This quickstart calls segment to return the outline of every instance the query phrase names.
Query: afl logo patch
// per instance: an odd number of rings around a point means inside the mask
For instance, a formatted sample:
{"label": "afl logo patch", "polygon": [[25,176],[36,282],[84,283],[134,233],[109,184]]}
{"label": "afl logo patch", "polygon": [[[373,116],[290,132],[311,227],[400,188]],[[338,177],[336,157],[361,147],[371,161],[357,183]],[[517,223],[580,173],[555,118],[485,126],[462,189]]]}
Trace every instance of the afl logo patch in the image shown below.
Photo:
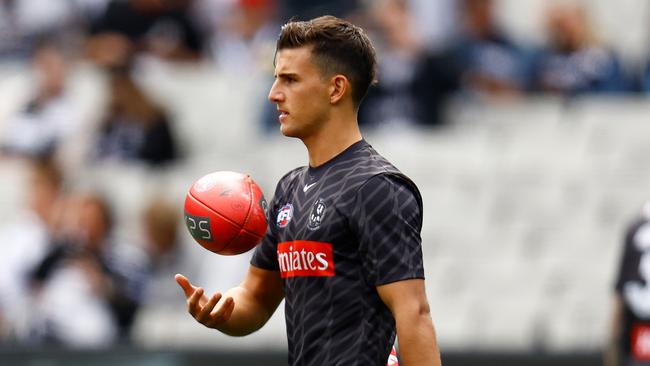
{"label": "afl logo patch", "polygon": [[276,221],[278,227],[283,228],[287,226],[290,222],[292,220],[293,212],[293,207],[291,203],[287,203],[289,204],[286,204],[279,210]]}
{"label": "afl logo patch", "polygon": [[323,199],[319,198],[314,202],[309,218],[307,226],[309,230],[317,230],[320,226],[327,207]]}

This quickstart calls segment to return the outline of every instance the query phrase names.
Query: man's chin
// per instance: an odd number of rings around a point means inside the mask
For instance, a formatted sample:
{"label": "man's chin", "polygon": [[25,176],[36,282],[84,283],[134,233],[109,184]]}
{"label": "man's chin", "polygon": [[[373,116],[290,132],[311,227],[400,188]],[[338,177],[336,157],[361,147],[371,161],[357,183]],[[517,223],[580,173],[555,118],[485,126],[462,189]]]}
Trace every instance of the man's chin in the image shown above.
{"label": "man's chin", "polygon": [[290,128],[286,125],[281,125],[280,127],[280,131],[285,137],[300,138],[300,134],[296,131]]}

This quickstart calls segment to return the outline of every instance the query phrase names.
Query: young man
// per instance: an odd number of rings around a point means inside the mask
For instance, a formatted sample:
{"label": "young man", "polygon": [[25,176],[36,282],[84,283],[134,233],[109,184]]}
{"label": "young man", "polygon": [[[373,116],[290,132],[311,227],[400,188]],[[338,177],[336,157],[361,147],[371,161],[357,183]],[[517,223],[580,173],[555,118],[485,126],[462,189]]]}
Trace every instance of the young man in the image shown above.
{"label": "young man", "polygon": [[425,292],[420,233],[422,222],[422,201],[416,186],[363,140],[357,124],[357,109],[375,76],[375,53],[370,41],[361,29],[336,17],[326,16],[303,22],[291,22],[283,26],[277,45],[275,64],[275,81],[269,93],[269,100],[277,105],[281,132],[286,136],[302,139],[308,150],[309,166],[295,169],[283,177],[278,184],[269,212],[269,229],[263,242],[256,248],[249,271],[241,285],[223,294],[217,293],[208,298],[200,287],[195,287],[182,275],[176,277],[188,300],[189,313],[200,323],[228,334],[240,336],[251,333],[263,326],[284,297],[289,348],[289,364],[294,365],[386,365],[397,333],[402,365],[440,365],[440,357]]}
{"label": "young man", "polygon": [[605,350],[605,366],[637,366],[650,365],[650,221],[650,202],[646,202],[640,215],[634,218],[625,231],[622,254],[620,261],[615,287],[614,305],[612,315],[610,339]]}

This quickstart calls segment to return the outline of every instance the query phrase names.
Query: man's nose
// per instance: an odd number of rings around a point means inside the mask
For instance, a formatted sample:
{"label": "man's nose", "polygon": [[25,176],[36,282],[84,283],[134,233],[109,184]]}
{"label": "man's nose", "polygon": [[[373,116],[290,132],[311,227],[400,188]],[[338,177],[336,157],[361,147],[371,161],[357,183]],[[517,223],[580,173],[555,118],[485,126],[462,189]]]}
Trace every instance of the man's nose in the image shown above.
{"label": "man's nose", "polygon": [[283,93],[277,88],[277,84],[278,83],[274,82],[269,92],[268,97],[269,101],[276,103],[282,101],[283,99]]}

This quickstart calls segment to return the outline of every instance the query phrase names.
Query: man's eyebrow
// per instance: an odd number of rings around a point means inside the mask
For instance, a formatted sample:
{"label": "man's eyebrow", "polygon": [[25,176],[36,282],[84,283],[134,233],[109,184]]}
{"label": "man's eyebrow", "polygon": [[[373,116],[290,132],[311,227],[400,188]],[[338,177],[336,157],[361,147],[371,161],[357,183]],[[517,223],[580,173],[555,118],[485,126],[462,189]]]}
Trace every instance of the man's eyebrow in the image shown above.
{"label": "man's eyebrow", "polygon": [[298,77],[298,74],[294,73],[286,72],[282,72],[275,74],[275,76],[276,78],[280,77],[284,77],[284,78],[288,77],[290,78],[294,78]]}

